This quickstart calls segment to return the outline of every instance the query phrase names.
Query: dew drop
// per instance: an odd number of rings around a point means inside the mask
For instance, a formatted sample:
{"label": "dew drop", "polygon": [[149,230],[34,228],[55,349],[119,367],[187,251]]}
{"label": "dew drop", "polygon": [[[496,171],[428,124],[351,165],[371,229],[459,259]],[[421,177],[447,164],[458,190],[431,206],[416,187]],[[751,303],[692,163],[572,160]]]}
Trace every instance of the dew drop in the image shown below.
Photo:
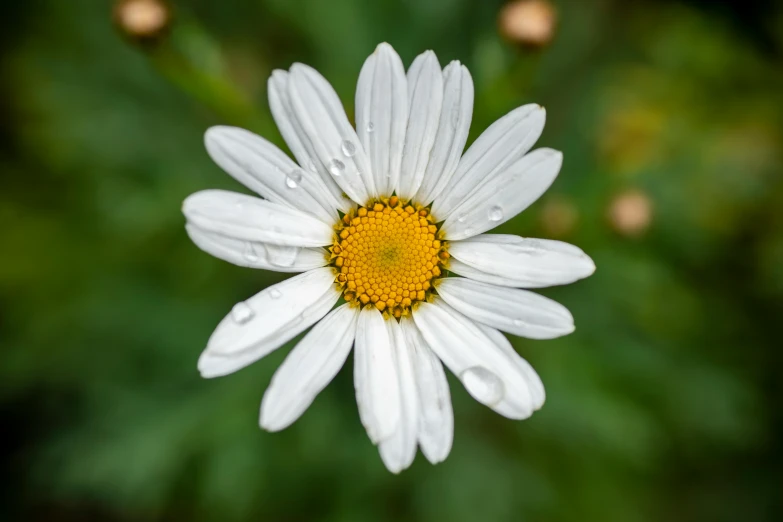
{"label": "dew drop", "polygon": [[483,367],[475,366],[467,369],[461,374],[460,379],[471,396],[482,404],[489,406],[495,405],[502,400],[505,394],[505,388],[503,383],[497,375]]}
{"label": "dew drop", "polygon": [[488,217],[490,221],[497,222],[503,219],[504,216],[502,207],[498,205],[493,205],[488,211]]}
{"label": "dew drop", "polygon": [[534,257],[538,257],[545,256],[547,252],[543,245],[540,241],[536,239],[528,238],[522,249],[525,254]]}
{"label": "dew drop", "polygon": [[342,153],[347,157],[353,157],[356,153],[356,146],[349,140],[344,140],[341,145]]}
{"label": "dew drop", "polygon": [[267,244],[265,247],[266,249],[267,259],[272,265],[280,267],[289,267],[293,265],[299,254],[301,248],[297,247],[276,245]]}
{"label": "dew drop", "polygon": [[298,187],[302,180],[302,172],[298,169],[293,169],[286,177],[285,183],[287,187],[293,189]]}
{"label": "dew drop", "polygon": [[337,159],[332,159],[329,163],[328,168],[329,172],[334,176],[340,176],[345,168],[345,164],[341,161]]}
{"label": "dew drop", "polygon": [[255,314],[253,310],[249,306],[246,302],[238,302],[232,309],[230,313],[231,317],[233,321],[240,325],[245,324],[252,319]]}
{"label": "dew drop", "polygon": [[514,319],[513,322],[514,326],[519,327],[528,327],[531,325],[530,324],[520,319]]}
{"label": "dew drop", "polygon": [[252,243],[248,242],[245,246],[243,253],[244,258],[250,263],[254,263],[258,262],[259,258],[254,246]]}
{"label": "dew drop", "polygon": [[374,130],[375,129],[374,124],[373,122],[368,122],[366,128],[366,129],[368,133],[372,133]]}
{"label": "dew drop", "polygon": [[269,293],[270,297],[273,299],[279,299],[282,295],[282,293],[276,288],[272,288]]}
{"label": "dew drop", "polygon": [[311,157],[308,161],[307,167],[310,171],[314,172],[317,172],[317,168],[316,164],[312,158]]}
{"label": "dew drop", "polygon": [[460,118],[460,112],[458,108],[454,107],[451,112],[451,124],[454,128],[458,127]]}
{"label": "dew drop", "polygon": [[460,223],[464,223],[466,219],[466,215],[463,213],[464,214],[459,214],[457,217],[457,221]]}

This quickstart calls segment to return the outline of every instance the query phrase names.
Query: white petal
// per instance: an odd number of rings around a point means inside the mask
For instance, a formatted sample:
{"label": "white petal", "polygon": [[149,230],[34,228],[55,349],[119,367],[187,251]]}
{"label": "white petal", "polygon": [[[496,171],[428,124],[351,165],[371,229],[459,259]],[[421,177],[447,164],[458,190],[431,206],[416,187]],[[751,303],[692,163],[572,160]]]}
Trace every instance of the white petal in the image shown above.
{"label": "white petal", "polygon": [[443,71],[444,92],[441,112],[434,144],[432,148],[424,177],[415,198],[420,203],[426,205],[432,202],[448,185],[456,169],[467,140],[472,117],[474,90],[472,79],[466,67],[457,61],[452,61]]}
{"label": "white petal", "polygon": [[510,342],[500,331],[480,323],[476,323],[479,328],[485,333],[516,367],[524,376],[531,393],[535,410],[539,409],[543,406],[546,396],[543,384],[539,376],[532,366],[514,350]]}
{"label": "white petal", "polygon": [[205,145],[211,157],[217,164],[238,181],[269,201],[289,206],[316,217],[328,224],[334,223],[338,217],[336,208],[327,196],[316,173],[302,169],[278,148],[263,138],[243,129],[224,126],[214,126],[205,133]]}
{"label": "white petal", "polygon": [[534,202],[547,190],[556,177],[562,164],[562,153],[551,149],[542,148],[532,152],[492,178],[484,182],[473,192],[446,218],[442,229],[447,239],[454,241],[471,237],[496,227],[515,216]]}
{"label": "white petal", "polygon": [[198,367],[203,377],[216,377],[231,373],[250,364],[276,349],[312,325],[329,311],[340,296],[334,285],[334,272],[332,268],[326,267],[309,271],[267,288],[246,301],[238,303],[216,328],[198,362]]}
{"label": "white petal", "polygon": [[375,191],[370,164],[356,133],[348,120],[338,96],[326,79],[311,67],[301,64],[294,64],[289,71],[288,91],[292,108],[305,136],[315,154],[326,167],[333,179],[348,196],[359,204],[366,204]]}
{"label": "white petal", "polygon": [[276,372],[264,396],[261,407],[260,424],[264,429],[271,431],[279,431],[289,426],[300,417],[318,395],[331,381],[345,363],[354,341],[359,308],[346,304],[334,310],[316,324],[313,328],[294,348]]}
{"label": "white petal", "polygon": [[272,115],[284,139],[302,168],[317,175],[316,180],[322,188],[323,197],[329,200],[331,204],[327,208],[337,208],[346,213],[351,207],[351,201],[342,195],[342,189],[337,185],[316,153],[311,143],[294,114],[288,92],[288,84],[289,72],[280,70],[275,70],[268,80],[268,96]]}
{"label": "white petal", "polygon": [[414,373],[411,349],[408,345],[398,322],[392,319],[386,321],[390,336],[399,385],[400,405],[400,420],[394,433],[388,438],[380,442],[379,449],[382,460],[388,469],[393,473],[397,473],[409,467],[415,458],[417,443],[418,419],[418,397],[417,386]]}
{"label": "white petal", "polygon": [[452,447],[454,422],[449,387],[443,367],[440,361],[425,342],[414,322],[410,317],[404,317],[400,322],[400,326],[405,334],[407,345],[410,350],[418,394],[419,421],[418,426],[418,441],[425,456],[431,463],[436,464],[446,459]]}
{"label": "white petal", "polygon": [[186,231],[193,242],[202,250],[218,258],[239,266],[282,272],[301,272],[325,266],[329,260],[326,251],[321,248],[286,247],[275,245],[232,238],[203,230],[191,224],[186,224]]}
{"label": "white petal", "polygon": [[441,299],[436,299],[432,303],[422,302],[413,314],[413,318],[427,343],[443,362],[461,381],[471,395],[477,400],[504,416],[515,419],[523,419],[529,417],[534,410],[535,401],[525,376],[502,349],[474,322],[449,306]]}
{"label": "white petal", "polygon": [[455,309],[476,321],[519,336],[534,339],[550,339],[569,334],[574,330],[573,318],[568,310],[560,304],[550,299],[530,291],[497,286],[459,277],[448,277],[436,281],[435,285],[439,295]]}
{"label": "white petal", "polygon": [[472,279],[503,286],[537,288],[570,283],[589,276],[595,271],[595,263],[578,247],[560,241],[526,238],[513,235],[495,234],[483,234],[466,240],[449,243],[449,253],[453,257],[448,270]]}
{"label": "white petal", "polygon": [[191,195],[183,202],[183,212],[189,223],[205,231],[237,239],[300,247],[316,247],[332,243],[333,231],[331,227],[318,219],[293,208],[246,195],[222,190],[204,190]]}
{"label": "white petal", "polygon": [[359,139],[370,161],[375,190],[372,196],[391,195],[399,177],[408,116],[408,105],[407,82],[403,65],[398,55],[388,43],[381,43],[366,60],[359,75],[356,93],[356,126]]}
{"label": "white petal", "polygon": [[545,119],[545,112],[543,108],[533,103],[515,109],[491,125],[471,146],[461,159],[450,182],[443,192],[439,194],[432,207],[433,213],[441,219],[448,217],[460,203],[480,186],[489,182],[523,156],[535,143],[543,130]]}
{"label": "white petal", "polygon": [[443,76],[436,55],[430,50],[416,57],[407,74],[409,106],[408,121],[399,180],[396,187],[396,194],[404,200],[409,200],[415,195],[423,180],[438,129],[443,99]]}
{"label": "white petal", "polygon": [[399,386],[389,335],[383,316],[375,307],[369,306],[360,312],[357,329],[354,357],[355,366],[354,378],[357,402],[360,418],[372,442],[376,444],[392,435],[395,431],[400,420],[400,412],[401,408]]}

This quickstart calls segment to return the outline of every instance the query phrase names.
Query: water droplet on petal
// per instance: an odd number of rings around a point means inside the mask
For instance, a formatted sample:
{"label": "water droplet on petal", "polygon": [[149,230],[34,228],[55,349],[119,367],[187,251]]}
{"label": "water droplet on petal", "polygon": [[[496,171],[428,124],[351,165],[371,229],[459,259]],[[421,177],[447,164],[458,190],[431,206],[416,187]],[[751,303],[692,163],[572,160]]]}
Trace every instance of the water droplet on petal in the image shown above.
{"label": "water droplet on petal", "polygon": [[249,306],[246,302],[238,302],[232,309],[230,313],[232,320],[238,324],[245,324],[252,319],[255,314],[253,310]]}
{"label": "water droplet on petal", "polygon": [[505,388],[503,383],[497,375],[483,367],[475,366],[465,370],[461,375],[460,379],[471,396],[482,404],[489,406],[495,405],[502,400],[505,394]]}
{"label": "water droplet on petal", "polygon": [[513,322],[514,326],[521,327],[528,327],[531,325],[530,324],[520,319],[514,319]]}
{"label": "water droplet on petal", "polygon": [[267,259],[272,265],[280,267],[289,267],[293,265],[297,258],[300,251],[299,247],[277,245],[265,244],[266,249]]}
{"label": "water droplet on petal", "polygon": [[366,128],[366,129],[368,133],[372,133],[373,132],[375,128],[373,122],[368,122]]}
{"label": "water droplet on petal", "polygon": [[356,146],[349,140],[344,140],[341,145],[342,153],[347,157],[353,157],[356,153]]}
{"label": "water droplet on petal", "polygon": [[497,222],[503,219],[504,216],[502,207],[498,205],[493,205],[488,211],[488,217],[490,221]]}
{"label": "water droplet on petal", "polygon": [[460,112],[458,108],[454,107],[451,112],[451,123],[452,127],[456,128],[459,124],[460,116]]}
{"label": "water droplet on petal", "polygon": [[269,293],[270,297],[273,299],[277,299],[281,297],[282,295],[282,293],[276,288],[272,288]]}
{"label": "water droplet on petal", "polygon": [[243,253],[244,258],[251,263],[256,263],[259,259],[258,255],[253,244],[253,243],[248,242],[245,246]]}
{"label": "water droplet on petal", "polygon": [[345,164],[341,161],[337,159],[332,159],[329,163],[328,168],[329,172],[334,176],[340,176],[345,168]]}
{"label": "water droplet on petal", "polygon": [[298,187],[302,180],[302,174],[300,169],[293,169],[287,176],[285,181],[287,187],[293,189]]}
{"label": "water droplet on petal", "polygon": [[464,223],[466,219],[466,215],[464,213],[457,215],[457,221],[460,223]]}

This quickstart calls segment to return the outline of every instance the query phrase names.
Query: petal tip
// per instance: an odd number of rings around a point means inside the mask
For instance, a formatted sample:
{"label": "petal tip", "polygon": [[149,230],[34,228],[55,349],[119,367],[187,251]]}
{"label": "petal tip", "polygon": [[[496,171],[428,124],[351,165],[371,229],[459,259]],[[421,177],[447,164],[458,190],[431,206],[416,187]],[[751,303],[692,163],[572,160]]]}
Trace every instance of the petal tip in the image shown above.
{"label": "petal tip", "polygon": [[387,42],[380,42],[376,47],[375,51],[376,53],[387,52],[391,52],[396,54],[392,45]]}
{"label": "petal tip", "polygon": [[264,430],[271,433],[278,432],[284,429],[286,426],[280,423],[275,421],[270,414],[268,409],[266,409],[262,403],[261,411],[259,417],[259,427]]}
{"label": "petal tip", "polygon": [[313,69],[309,66],[305,64],[298,62],[294,62],[289,69],[289,74],[293,77],[295,77],[303,75],[307,75]]}
{"label": "petal tip", "polygon": [[227,135],[237,130],[237,128],[235,127],[223,125],[216,125],[210,127],[205,131],[204,136],[204,141],[207,146],[209,146],[209,144],[227,137]]}
{"label": "petal tip", "polygon": [[219,372],[216,372],[212,360],[211,362],[207,356],[205,351],[199,358],[197,364],[197,368],[201,377],[205,379],[210,379],[221,376],[223,375]]}
{"label": "petal tip", "polygon": [[588,277],[594,274],[597,268],[596,264],[591,257],[584,253],[584,258],[586,266],[586,272],[584,277]]}
{"label": "petal tip", "polygon": [[202,192],[204,191],[199,191],[201,192],[196,192],[189,195],[183,200],[181,208],[182,213],[188,218],[188,215],[194,208],[203,197]]}

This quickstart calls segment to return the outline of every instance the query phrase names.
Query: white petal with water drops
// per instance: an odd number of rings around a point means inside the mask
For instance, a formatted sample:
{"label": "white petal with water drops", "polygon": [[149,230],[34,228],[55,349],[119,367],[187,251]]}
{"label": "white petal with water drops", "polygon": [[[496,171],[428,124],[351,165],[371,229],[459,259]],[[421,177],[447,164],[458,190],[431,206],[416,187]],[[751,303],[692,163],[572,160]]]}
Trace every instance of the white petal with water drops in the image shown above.
{"label": "white petal with water drops", "polygon": [[465,369],[460,376],[460,379],[471,396],[479,402],[488,406],[495,406],[502,400],[505,394],[504,384],[498,376],[482,366],[475,366]]}
{"label": "white petal with water drops", "polygon": [[[237,239],[206,231],[191,224],[186,224],[186,231],[193,242],[202,250],[215,257],[239,266],[282,272],[302,272],[327,265],[327,252],[321,248],[284,247],[257,242],[252,242],[241,239]],[[269,250],[278,253],[283,249],[287,249],[288,257],[282,257],[278,255],[269,256]]]}
{"label": "white petal with water drops", "polygon": [[275,373],[262,401],[260,419],[260,426],[270,431],[279,431],[289,426],[303,414],[317,396],[331,381],[345,363],[354,341],[359,309],[346,304],[334,310],[316,324],[291,352]]}
{"label": "white petal with water drops", "polygon": [[229,313],[220,323],[210,338],[206,348],[199,360],[199,369],[203,377],[215,377],[231,373],[263,357],[311,326],[330,310],[340,295],[334,284],[334,270],[328,266],[299,275],[268,288],[247,300]]}
{"label": "white petal with water drops", "polygon": [[471,146],[461,159],[455,172],[449,183],[434,201],[432,210],[435,215],[443,218],[447,217],[471,194],[491,181],[527,153],[537,140],[543,129],[545,121],[545,112],[543,108],[533,103],[515,109],[491,125]]}
{"label": "white petal with water drops", "polygon": [[251,320],[255,313],[253,309],[245,302],[242,302],[235,304],[230,313],[232,320],[238,324],[244,324]]}
{"label": "white petal with water drops", "polygon": [[457,167],[467,139],[471,122],[474,94],[472,79],[466,67],[454,60],[443,71],[444,92],[442,106],[436,135],[424,176],[415,198],[421,204],[429,204],[447,187]]}
{"label": "white petal with water drops", "polygon": [[532,339],[550,339],[569,334],[574,330],[573,317],[565,307],[550,299],[530,291],[497,286],[459,277],[448,277],[435,282],[438,294],[455,309],[476,321],[513,334]]}
{"label": "white petal with water drops", "polygon": [[441,68],[433,51],[428,51],[416,57],[407,74],[409,106],[408,121],[399,179],[396,188],[396,194],[404,200],[409,200],[415,195],[423,180],[438,128],[443,98],[443,81]]}
{"label": "white petal with water drops", "polygon": [[342,195],[342,190],[328,173],[325,166],[318,157],[307,135],[294,115],[288,92],[288,84],[289,72],[280,70],[274,70],[268,81],[268,95],[271,112],[279,130],[301,167],[306,171],[316,175],[315,182],[321,189],[322,197],[332,203],[326,209],[336,208],[346,212],[351,208],[351,201]]}
{"label": "white petal with water drops", "polygon": [[330,198],[324,197],[324,191],[315,173],[306,173],[278,148],[261,137],[243,129],[218,125],[209,129],[205,134],[205,145],[212,159],[236,180],[270,201],[286,205],[312,215],[329,224],[333,223],[338,216]]}
{"label": "white petal with water drops", "polygon": [[[502,415],[510,418],[521,419],[529,417],[534,410],[535,401],[524,374],[509,358],[507,353],[473,321],[448,305],[441,299],[437,298],[432,302],[423,302],[413,314],[413,318],[423,337],[427,343],[443,362],[463,383],[471,394],[476,395],[478,400]],[[497,402],[488,390],[502,390],[502,398]],[[486,372],[494,375],[502,383],[502,387],[492,383]],[[475,368],[485,369],[479,374]],[[492,398],[492,402],[482,402]],[[480,378],[485,379],[483,385]]]}
{"label": "white petal with water drops", "polygon": [[523,376],[526,382],[532,398],[534,410],[541,409],[545,401],[545,390],[542,382],[539,376],[532,366],[522,357],[515,351],[507,337],[497,330],[489,326],[479,323],[475,323],[486,336],[492,340],[495,345],[505,356],[508,360]]}
{"label": "white petal with water drops", "polygon": [[204,190],[191,195],[183,202],[183,212],[188,222],[205,231],[237,239],[301,247],[315,247],[327,245],[332,242],[333,232],[332,227],[311,216],[293,208],[242,194],[220,190]]}
{"label": "white petal with water drops", "polygon": [[449,247],[449,252],[452,257],[449,268],[451,271],[469,278],[497,285],[527,288],[537,288],[571,283],[589,276],[595,271],[595,264],[580,248],[560,241],[519,237],[514,235],[494,234],[482,234],[466,240],[452,242]]}
{"label": "white petal with water drops", "polygon": [[483,183],[462,202],[445,220],[442,230],[448,240],[455,241],[468,238],[492,229],[512,218],[538,199],[551,185],[559,172],[562,162],[562,152],[544,148],[531,152],[502,172]]}
{"label": "white petal with water drops", "polygon": [[394,473],[398,473],[410,466],[415,457],[417,445],[417,436],[419,421],[417,385],[414,372],[411,348],[407,345],[404,333],[396,320],[391,319],[386,321],[392,346],[392,351],[398,378],[400,401],[400,420],[394,433],[388,438],[380,442],[379,451],[382,459],[387,468]]}
{"label": "white petal with water drops", "polygon": [[411,317],[403,317],[400,321],[400,326],[405,335],[406,342],[409,347],[418,395],[419,420],[418,425],[418,440],[422,451],[427,459],[434,464],[441,462],[447,457],[451,449],[453,440],[453,413],[448,382],[441,362],[426,343]]}
{"label": "white petal with water drops", "polygon": [[401,405],[399,386],[395,362],[392,352],[392,343],[383,316],[375,307],[366,307],[360,313],[357,328],[354,357],[354,380],[357,402],[360,418],[372,442],[377,444],[391,436],[395,431],[400,421]]}
{"label": "white petal with water drops", "polygon": [[301,247],[296,247],[270,244],[266,244],[265,247],[267,255],[267,258],[272,266],[283,268],[290,266],[294,264],[301,250]]}
{"label": "white petal with water drops", "polygon": [[297,168],[291,170],[286,176],[285,182],[287,187],[291,189],[297,188],[301,185],[303,177],[303,172],[301,168],[297,167]]}
{"label": "white petal with water drops", "polygon": [[[288,92],[293,112],[316,156],[327,168],[335,182],[351,199],[360,204],[365,204],[376,192],[369,161],[363,149],[359,144],[359,138],[348,120],[338,96],[328,82],[317,71],[303,64],[294,64],[289,71]],[[346,140],[354,145],[355,153],[350,157],[345,155],[343,151]]]}
{"label": "white petal with water drops", "polygon": [[408,116],[408,105],[407,82],[403,65],[398,55],[389,44],[381,43],[366,60],[361,70],[357,84],[355,105],[357,133],[360,141],[370,160],[376,195],[389,196],[396,186],[399,177]]}

